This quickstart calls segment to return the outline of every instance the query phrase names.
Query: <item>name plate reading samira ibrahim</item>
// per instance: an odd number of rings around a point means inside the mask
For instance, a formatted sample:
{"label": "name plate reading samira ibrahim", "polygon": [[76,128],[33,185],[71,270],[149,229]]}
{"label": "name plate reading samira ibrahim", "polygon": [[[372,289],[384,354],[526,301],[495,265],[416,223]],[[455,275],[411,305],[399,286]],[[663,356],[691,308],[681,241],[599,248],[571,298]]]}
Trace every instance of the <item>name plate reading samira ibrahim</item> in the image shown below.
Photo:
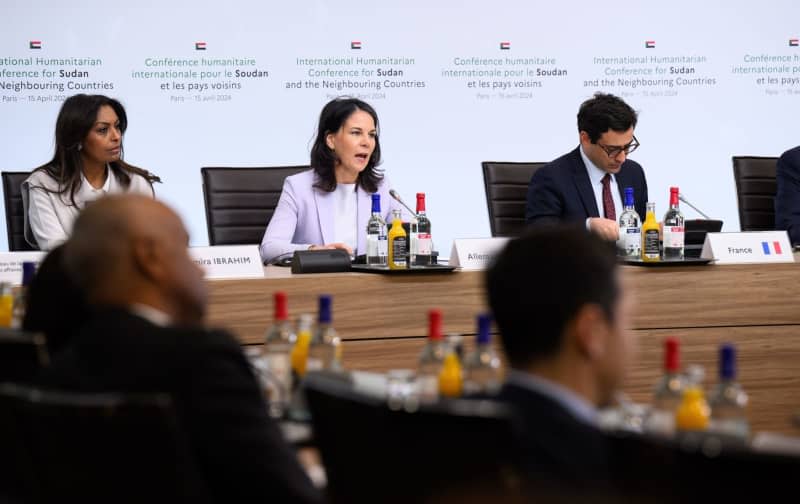
{"label": "name plate reading samira ibrahim", "polygon": [[703,246],[701,257],[715,260],[717,264],[785,263],[794,262],[793,252],[786,231],[762,231],[752,232],[708,233]]}
{"label": "name plate reading samira ibrahim", "polygon": [[40,251],[26,251],[24,252],[4,252],[0,253],[0,282],[6,282],[15,285],[20,285],[22,281],[22,262],[34,262],[37,266],[44,257],[45,253]]}
{"label": "name plate reading samira ibrahim", "polygon": [[469,270],[482,270],[489,266],[504,247],[508,241],[508,238],[502,237],[494,238],[466,239],[458,239],[454,240],[449,261],[449,265],[458,267]]}
{"label": "name plate reading samira ibrahim", "polygon": [[263,277],[263,267],[257,245],[242,245],[240,246],[223,246],[193,247],[189,248],[189,252],[195,263],[204,268],[207,279],[261,278]]}

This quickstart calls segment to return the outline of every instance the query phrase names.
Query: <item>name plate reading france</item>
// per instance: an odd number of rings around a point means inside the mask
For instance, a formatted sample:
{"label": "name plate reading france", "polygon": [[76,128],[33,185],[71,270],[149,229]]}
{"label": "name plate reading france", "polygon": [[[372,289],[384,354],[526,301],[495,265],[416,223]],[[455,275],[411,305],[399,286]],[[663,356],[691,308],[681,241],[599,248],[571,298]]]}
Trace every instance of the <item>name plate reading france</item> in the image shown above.
{"label": "name plate reading france", "polygon": [[0,282],[7,282],[13,285],[20,285],[22,281],[22,263],[30,261],[34,262],[38,265],[44,257],[45,253],[40,251],[27,251],[25,252],[4,252],[0,253]]}
{"label": "name plate reading france", "polygon": [[794,262],[793,252],[786,231],[762,231],[754,232],[707,233],[700,257],[715,260],[716,264],[743,264],[766,263],[785,263]]}
{"label": "name plate reading france", "polygon": [[263,278],[263,267],[257,245],[242,245],[240,246],[224,246],[192,247],[188,249],[195,263],[205,268],[206,279]]}
{"label": "name plate reading france", "polygon": [[449,265],[458,267],[468,270],[479,270],[484,269],[489,266],[508,241],[507,237],[499,237],[497,238],[463,239],[456,239],[453,243],[449,260]]}

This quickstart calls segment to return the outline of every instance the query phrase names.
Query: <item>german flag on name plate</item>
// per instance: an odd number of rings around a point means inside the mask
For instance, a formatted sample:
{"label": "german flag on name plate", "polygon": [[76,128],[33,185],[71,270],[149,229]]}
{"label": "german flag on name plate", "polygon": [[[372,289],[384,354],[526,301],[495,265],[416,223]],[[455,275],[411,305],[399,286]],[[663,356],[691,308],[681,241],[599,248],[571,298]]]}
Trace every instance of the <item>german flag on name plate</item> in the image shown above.
{"label": "german flag on name plate", "polygon": [[30,40],[29,43],[29,49],[42,49],[42,42],[39,40]]}
{"label": "german flag on name plate", "polygon": [[499,46],[500,50],[510,50],[511,48],[511,43],[507,41],[502,41],[504,42],[500,42]]}
{"label": "german flag on name plate", "polygon": [[645,48],[649,49],[657,47],[656,46],[656,44],[654,40],[646,40],[645,43]]}
{"label": "german flag on name plate", "polygon": [[203,50],[203,51],[207,49],[207,43],[202,41],[197,41],[199,42],[195,42],[195,49],[198,50]]}
{"label": "german flag on name plate", "polygon": [[354,50],[359,50],[362,48],[362,44],[361,41],[351,41],[351,49]]}
{"label": "german flag on name plate", "polygon": [[800,39],[796,38],[790,38],[789,41],[789,46],[792,47],[796,47],[800,46]]}

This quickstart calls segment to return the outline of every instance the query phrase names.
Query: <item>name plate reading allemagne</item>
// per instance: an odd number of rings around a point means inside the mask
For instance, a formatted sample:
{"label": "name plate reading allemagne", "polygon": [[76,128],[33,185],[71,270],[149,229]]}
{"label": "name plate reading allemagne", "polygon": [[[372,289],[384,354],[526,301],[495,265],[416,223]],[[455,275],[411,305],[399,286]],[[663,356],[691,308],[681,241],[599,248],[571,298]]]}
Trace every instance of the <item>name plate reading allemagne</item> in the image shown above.
{"label": "name plate reading allemagne", "polygon": [[207,279],[263,278],[263,267],[257,245],[238,245],[236,246],[221,246],[193,247],[189,248],[189,252],[195,263],[204,268]]}
{"label": "name plate reading allemagne", "polygon": [[481,270],[486,268],[494,261],[496,257],[508,242],[508,238],[502,237],[494,238],[464,239],[456,239],[453,243],[449,260],[449,265],[458,267],[468,270]]}
{"label": "name plate reading allemagne", "polygon": [[761,231],[753,232],[708,233],[703,246],[701,257],[715,260],[715,264],[746,264],[769,263],[787,263],[794,262],[793,252],[786,231]]}

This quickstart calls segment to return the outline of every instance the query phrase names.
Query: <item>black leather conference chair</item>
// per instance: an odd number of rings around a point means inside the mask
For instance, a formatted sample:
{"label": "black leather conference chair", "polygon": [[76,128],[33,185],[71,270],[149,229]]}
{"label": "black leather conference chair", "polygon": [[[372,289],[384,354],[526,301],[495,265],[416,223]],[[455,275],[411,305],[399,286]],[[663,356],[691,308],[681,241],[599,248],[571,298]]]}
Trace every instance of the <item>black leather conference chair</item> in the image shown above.
{"label": "black leather conference chair", "polygon": [[221,167],[205,167],[201,168],[207,226],[210,245],[227,245],[260,244],[267,225],[272,216],[277,205],[285,177],[311,168],[308,166],[289,166],[285,167],[265,167],[243,168]]}
{"label": "black leather conference chair", "polygon": [[534,172],[546,164],[542,162],[500,162],[484,161],[482,165],[491,232],[492,236],[513,237],[521,235],[526,228],[525,219],[525,210],[529,183]]}
{"label": "black leather conference chair", "polygon": [[44,335],[37,333],[30,333],[9,329],[0,329],[0,381],[31,382],[44,366],[49,365],[49,356]]}
{"label": "black leather conference chair", "polygon": [[0,439],[4,448],[0,463],[0,495],[22,502],[208,502],[208,495],[183,434],[179,429],[169,396],[162,395],[83,394],[50,391],[7,383],[0,385]]}
{"label": "black leather conference chair", "polygon": [[777,157],[734,156],[732,160],[737,193],[740,226],[742,231],[775,230],[774,200],[776,193],[776,171]]}
{"label": "black leather conference chair", "polygon": [[421,407],[412,411],[390,409],[384,400],[357,392],[350,384],[321,373],[309,373],[304,384],[308,406],[311,413],[315,440],[320,451],[328,479],[328,496],[332,502],[434,502],[449,498],[455,503],[457,494],[502,496],[515,493],[519,488],[520,481],[515,441],[518,437],[516,418],[502,405],[488,401],[457,400]]}
{"label": "black leather conference chair", "polygon": [[2,176],[7,231],[9,251],[23,251],[38,250],[38,248],[32,246],[26,242],[24,235],[24,212],[21,193],[21,185],[29,176],[31,172],[13,172],[3,171]]}

